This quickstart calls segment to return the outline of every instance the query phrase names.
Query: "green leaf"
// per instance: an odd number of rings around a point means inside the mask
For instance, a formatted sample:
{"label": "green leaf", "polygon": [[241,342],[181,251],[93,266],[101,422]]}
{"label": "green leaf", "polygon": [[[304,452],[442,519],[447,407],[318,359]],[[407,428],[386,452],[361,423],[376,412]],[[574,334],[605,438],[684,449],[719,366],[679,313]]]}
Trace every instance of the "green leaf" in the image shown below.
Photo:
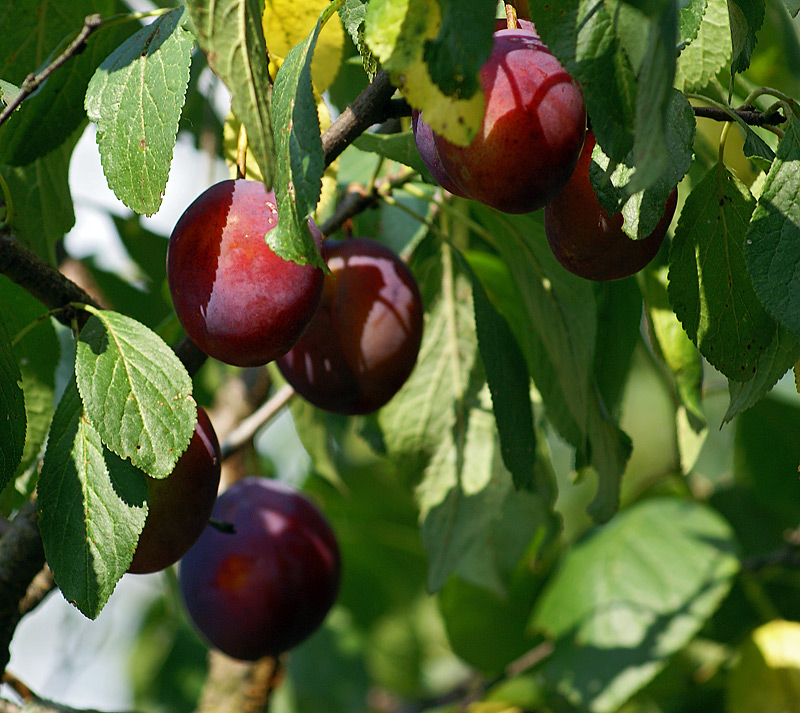
{"label": "green leaf", "polygon": [[338,11],[343,25],[351,37],[354,44],[357,48],[361,57],[363,66],[368,75],[373,76],[377,71],[377,62],[365,40],[365,23],[368,5],[367,0],[344,0]]}
{"label": "green leaf", "polygon": [[167,180],[182,107],[188,82],[192,36],[182,28],[183,9],[179,8],[157,18],[153,23],[143,28],[116,49],[100,66],[89,83],[85,101],[85,108],[90,119],[97,123],[97,141],[104,172],[111,188],[120,200],[137,213],[151,215],[159,209]]}
{"label": "green leaf", "polygon": [[110,311],[93,310],[93,314],[81,331],[78,339],[75,369],[77,383],[88,419],[108,447],[123,459],[129,458],[134,465],[152,477],[163,478],[171,473],[178,459],[188,445],[196,422],[196,407],[191,397],[192,387],[191,379],[176,355],[155,333],[129,317]]}
{"label": "green leaf", "polygon": [[590,168],[590,178],[601,205],[611,215],[622,211],[624,218],[623,229],[633,239],[645,237],[652,233],[664,213],[664,207],[669,195],[689,170],[693,159],[693,147],[696,125],[693,111],[684,95],[676,90],[672,90],[665,125],[665,138],[669,161],[663,172],[647,189],[630,193],[635,187],[634,183],[636,159],[633,151],[607,175],[611,162],[599,145],[594,146]]}
{"label": "green leaf", "polygon": [[[27,98],[13,115],[0,128],[0,164],[24,165],[44,156],[69,139],[72,134],[81,127],[86,119],[83,101],[90,79],[100,64],[113,50],[130,36],[136,27],[136,23],[126,22],[105,27],[90,36],[81,52],[71,58],[61,67],[32,95]],[[109,6],[109,11],[113,4],[101,3]]]}
{"label": "green leaf", "polygon": [[685,0],[680,3],[679,20],[679,49],[685,45],[690,44],[697,38],[702,21],[707,9],[707,3],[711,0]]}
{"label": "green leaf", "polygon": [[729,63],[732,51],[732,43],[729,19],[728,0],[709,0],[696,37],[689,46],[682,51],[677,62],[675,87],[685,92],[702,89]]}
{"label": "green leaf", "polygon": [[5,321],[0,317],[0,415],[0,466],[0,490],[4,488],[13,477],[22,458],[26,435],[26,410],[23,390],[20,385],[22,378]]}
{"label": "green leaf", "polygon": [[[426,264],[414,273],[423,273],[427,270],[445,267],[439,276],[428,276],[422,283],[431,292],[423,294],[426,311],[425,329],[416,365],[409,378],[397,394],[377,413],[388,455],[399,463],[403,458],[417,462],[420,457],[429,458],[440,446],[442,439],[461,438],[464,424],[459,417],[463,403],[477,391],[471,379],[477,361],[478,351],[470,283],[462,274],[454,270],[449,246],[435,246]],[[433,240],[429,239],[423,247],[432,246]]]}
{"label": "green leaf", "polygon": [[767,311],[782,325],[795,335],[800,335],[800,305],[797,300],[800,281],[796,266],[800,260],[800,119],[791,114],[786,124],[784,136],[778,144],[776,157],[770,169],[746,236],[745,245],[746,265],[756,293]]}
{"label": "green leaf", "polygon": [[597,333],[597,299],[593,284],[566,271],[556,260],[545,239],[541,215],[516,216],[504,215],[476,206],[475,210],[494,239],[496,248],[506,264],[516,289],[517,299],[525,310],[524,329],[514,332],[527,360],[529,371],[542,397],[548,417],[562,436],[575,446],[579,455],[588,459],[599,474],[598,492],[590,507],[591,515],[600,521],[610,518],[618,506],[619,482],[630,452],[630,440],[613,421],[596,385],[594,374]]}
{"label": "green leaf", "polygon": [[653,184],[669,166],[670,158],[667,143],[667,117],[674,94],[673,86],[675,71],[678,26],[677,3],[665,3],[665,9],[661,15],[649,21],[647,31],[647,48],[638,71],[633,155],[636,171],[631,180],[630,192],[642,190]]}
{"label": "green leaf", "polygon": [[730,380],[728,384],[730,400],[728,408],[723,418],[723,423],[730,422],[739,414],[750,408],[768,394],[782,376],[800,360],[800,339],[779,325],[770,343],[758,358],[756,375],[747,382],[741,383]]}
{"label": "green leaf", "polygon": [[275,192],[278,205],[279,221],[277,226],[266,235],[267,243],[274,252],[285,259],[301,264],[310,264],[324,268],[324,264],[308,228],[307,219],[316,208],[321,192],[321,180],[325,168],[318,113],[311,78],[311,63],[317,39],[324,20],[331,15],[333,6],[329,6],[320,17],[314,29],[304,41],[291,49],[278,71],[273,91],[273,127],[277,162],[275,169]]}
{"label": "green leaf", "polygon": [[634,73],[624,48],[617,38],[614,18],[605,6],[593,0],[567,0],[556,3],[546,0],[530,0],[531,15],[536,18],[536,27],[543,40],[567,70],[582,85],[587,109],[597,141],[614,161],[622,161],[633,147],[636,109],[636,86]]}
{"label": "green leaf", "polygon": [[597,292],[598,310],[598,324],[604,325],[602,329],[598,330],[594,363],[595,383],[604,403],[609,411],[615,418],[619,417],[622,400],[630,371],[634,351],[641,338],[642,304],[642,293],[634,278],[599,283]]}
{"label": "green leaf", "polygon": [[795,402],[774,398],[768,398],[761,401],[753,408],[741,414],[736,422],[733,472],[737,485],[746,487],[756,506],[762,504],[782,529],[791,528],[800,515],[800,504],[795,496],[798,479],[786,475],[797,471],[798,453],[796,435],[800,426],[800,409]]}
{"label": "green leaf", "polygon": [[455,253],[471,282],[478,344],[491,395],[503,461],[513,478],[516,489],[539,490],[535,487],[534,458],[536,443],[533,418],[533,409],[530,398],[530,380],[525,359],[507,321],[492,305],[480,280],[460,253]]}
{"label": "green leaf", "polygon": [[729,0],[730,20],[730,26],[733,44],[732,60],[731,69],[732,73],[742,73],[749,67],[751,57],[757,42],[756,34],[762,26],[765,15],[765,0]]}
{"label": "green leaf", "polygon": [[472,97],[480,88],[479,71],[489,57],[493,46],[492,35],[496,6],[495,0],[437,0],[442,17],[441,27],[436,38],[425,42],[424,57],[432,79],[445,95],[466,99]]}
{"label": "green leaf", "polygon": [[532,619],[532,625],[553,640],[556,650],[539,671],[571,704],[594,713],[611,713],[651,680],[665,664],[669,657],[684,646],[711,616],[729,590],[738,566],[734,536],[729,524],[716,513],[700,503],[669,498],[653,498],[622,512],[609,525],[596,529],[568,551],[558,572],[549,580]]}
{"label": "green leaf", "polygon": [[353,142],[357,149],[373,153],[403,164],[417,171],[426,178],[431,176],[418,152],[412,130],[395,134],[388,134],[364,133]]}
{"label": "green leaf", "polygon": [[39,524],[46,558],[57,584],[67,600],[74,604],[87,617],[94,619],[103,608],[118,581],[128,568],[147,515],[147,484],[145,475],[106,449],[99,435],[85,417],[76,385],[73,379],[65,391],[56,410],[39,479],[38,492]]}
{"label": "green leaf", "polygon": [[784,3],[788,11],[792,16],[792,17],[796,17],[800,11],[800,0],[784,0]]}
{"label": "green leaf", "polygon": [[274,178],[275,151],[270,106],[271,82],[268,66],[269,61],[262,26],[263,1],[259,0],[222,0],[212,3],[201,0],[189,0],[186,6],[200,45],[212,70],[225,84],[231,92],[233,112],[246,129],[248,139],[249,151],[253,153],[266,185],[271,188]]}
{"label": "green leaf", "polygon": [[744,252],[745,235],[755,203],[748,189],[735,178],[723,165],[715,165],[704,176],[686,199],[671,247],[668,291],[675,313],[689,336],[706,359],[728,378],[737,381],[746,381],[756,374],[756,363],[773,338],[776,326],[757,298],[745,267]]}
{"label": "green leaf", "polygon": [[16,85],[21,85],[26,75],[41,68],[57,54],[80,31],[86,16],[95,13],[107,16],[115,12],[115,3],[111,0],[73,0],[68,3],[59,3],[57,7],[49,0],[27,0],[23,2],[4,2],[0,19],[0,35],[3,39],[0,49],[0,77]]}
{"label": "green leaf", "polygon": [[647,314],[652,336],[662,357],[674,380],[677,391],[690,419],[693,428],[698,431],[704,427],[705,423],[702,401],[703,366],[700,354],[683,329],[669,302],[665,270],[657,271],[645,271],[643,276],[644,294],[647,306]]}
{"label": "green leaf", "polygon": [[[24,394],[27,429],[23,453],[17,472],[18,476],[32,465],[40,455],[50,424],[54,407],[55,373],[61,351],[52,321],[45,318],[18,340],[13,348],[22,378],[22,390]],[[46,308],[26,291],[5,277],[0,277],[0,320],[4,320],[10,334],[15,335],[46,313]]]}
{"label": "green leaf", "polygon": [[540,541],[547,539],[552,525],[550,509],[540,495],[526,491],[517,491],[499,456],[497,444],[497,430],[489,401],[487,388],[462,409],[464,424],[459,424],[459,430],[443,441],[426,468],[417,491],[422,521],[422,539],[430,561],[427,585],[429,591],[438,591],[454,573],[464,580],[502,596],[506,594],[506,577],[535,537]]}
{"label": "green leaf", "polygon": [[73,226],[75,222],[72,198],[69,187],[69,165],[72,152],[84,128],[80,127],[68,140],[48,154],[23,167],[0,166],[0,172],[7,182],[12,197],[14,210],[12,217],[11,228],[18,240],[45,261],[54,266],[57,264],[55,246]]}

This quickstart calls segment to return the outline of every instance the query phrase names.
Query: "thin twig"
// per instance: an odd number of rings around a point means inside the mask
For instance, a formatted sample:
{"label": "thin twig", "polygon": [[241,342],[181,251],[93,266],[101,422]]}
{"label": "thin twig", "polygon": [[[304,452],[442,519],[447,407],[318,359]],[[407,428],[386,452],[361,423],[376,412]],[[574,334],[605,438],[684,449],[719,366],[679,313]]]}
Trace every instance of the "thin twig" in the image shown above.
{"label": "thin twig", "polygon": [[289,385],[285,385],[248,417],[241,421],[239,425],[230,433],[221,445],[221,452],[223,460],[229,456],[251,440],[259,429],[279,412],[295,395],[294,389]]}
{"label": "thin twig", "polygon": [[727,112],[718,107],[710,106],[692,106],[696,117],[707,118],[722,122],[731,122],[735,120],[731,113],[736,114],[745,124],[756,126],[773,126],[785,122],[786,118],[779,111],[763,112],[757,110],[752,107],[741,107],[737,109],[732,109]]}
{"label": "thin twig", "polygon": [[26,76],[18,92],[12,100],[0,113],[0,126],[5,122],[22,102],[26,98],[31,94],[58,69],[79,51],[93,31],[100,27],[103,23],[102,17],[96,13],[86,17],[82,28],[61,54],[37,73],[31,73]]}

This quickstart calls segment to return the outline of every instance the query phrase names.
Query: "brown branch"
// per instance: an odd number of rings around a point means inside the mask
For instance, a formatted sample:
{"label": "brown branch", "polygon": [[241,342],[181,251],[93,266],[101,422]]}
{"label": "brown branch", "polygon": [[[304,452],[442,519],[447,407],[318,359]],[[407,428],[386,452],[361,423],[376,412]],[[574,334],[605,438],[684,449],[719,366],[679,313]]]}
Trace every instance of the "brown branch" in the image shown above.
{"label": "brown branch", "polygon": [[15,630],[24,612],[22,604],[31,583],[45,564],[44,552],[37,522],[36,501],[29,501],[22,508],[12,522],[12,527],[0,540],[0,671],[4,671],[10,659],[9,646]]}
{"label": "brown branch", "polygon": [[330,126],[322,135],[322,141],[326,167],[342,153],[342,151],[369,127],[386,119],[390,100],[395,90],[386,71],[382,69],[373,80]]}
{"label": "brown branch", "polygon": [[82,28],[61,54],[39,72],[27,74],[21,86],[20,90],[0,113],[0,126],[8,119],[16,108],[57,70],[80,50],[92,32],[102,25],[102,17],[98,14],[93,14],[86,17]]}
{"label": "brown branch", "polygon": [[86,291],[39,257],[7,232],[0,232],[0,272],[31,294],[50,310],[60,310],[55,316],[68,327],[75,313],[67,308],[70,303],[81,303],[99,307],[97,303]]}
{"label": "brown branch", "polygon": [[[772,126],[780,124],[787,120],[778,109],[767,114],[750,106],[743,106],[738,109],[730,110],[735,114],[746,124],[756,126]],[[692,106],[696,117],[707,118],[722,122],[730,122],[736,120],[728,112],[720,108],[711,106]]]}

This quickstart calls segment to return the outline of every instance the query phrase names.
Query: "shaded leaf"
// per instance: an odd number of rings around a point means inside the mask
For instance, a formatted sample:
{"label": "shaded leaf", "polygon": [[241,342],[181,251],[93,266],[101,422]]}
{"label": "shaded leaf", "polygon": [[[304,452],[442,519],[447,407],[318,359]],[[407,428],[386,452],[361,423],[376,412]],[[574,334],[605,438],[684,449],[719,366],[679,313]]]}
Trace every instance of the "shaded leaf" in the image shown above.
{"label": "shaded leaf", "polygon": [[747,231],[744,250],[747,268],[757,295],[768,312],[782,325],[795,335],[800,335],[800,274],[797,269],[800,259],[800,119],[791,114],[787,122],[784,136],[778,144],[776,157],[770,169]]}
{"label": "shaded leaf", "polygon": [[22,458],[26,435],[26,410],[23,391],[20,385],[22,378],[13,349],[7,326],[0,314],[0,489],[4,488],[13,477]]}
{"label": "shaded leaf", "polygon": [[744,252],[745,235],[755,203],[749,191],[723,166],[715,164],[695,186],[685,201],[671,247],[668,291],[675,313],[689,336],[708,361],[730,379],[737,381],[748,381],[756,374],[756,363],[773,338],[776,326],[757,298],[745,268]]}
{"label": "shaded leaf", "polygon": [[22,167],[0,166],[0,171],[8,184],[13,203],[11,229],[18,240],[49,264],[56,266],[55,244],[73,227],[75,220],[72,197],[69,186],[69,165],[72,152],[84,128],[80,127],[68,140],[48,154]]}
{"label": "shaded leaf", "polygon": [[147,484],[145,475],[104,447],[98,433],[84,417],[80,396],[73,379],[66,389],[56,410],[39,479],[38,492],[39,523],[46,559],[64,596],[89,618],[96,618],[130,563],[147,514]]}

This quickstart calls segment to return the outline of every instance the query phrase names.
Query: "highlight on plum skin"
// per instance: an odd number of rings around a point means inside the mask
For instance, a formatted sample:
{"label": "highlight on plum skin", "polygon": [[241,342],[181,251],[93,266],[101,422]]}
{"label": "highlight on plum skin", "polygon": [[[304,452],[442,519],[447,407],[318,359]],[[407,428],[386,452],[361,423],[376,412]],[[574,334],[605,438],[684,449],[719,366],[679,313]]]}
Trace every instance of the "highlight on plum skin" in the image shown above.
{"label": "highlight on plum skin", "polygon": [[[300,335],[316,309],[322,289],[322,269],[308,265],[301,265],[285,260],[274,253],[265,242],[265,235],[278,224],[278,211],[274,194],[258,181],[240,179],[222,181],[208,188],[188,207],[175,226],[169,240],[167,259],[167,277],[175,311],[189,338],[206,354],[221,361],[238,366],[260,366],[287,352]],[[322,237],[313,221],[309,219],[309,227],[319,247]]]}
{"label": "highlight on plum skin", "polygon": [[180,563],[179,578],[181,592],[187,611],[196,627],[212,646],[232,657],[243,660],[256,660],[266,656],[277,656],[299,644],[320,627],[338,595],[341,573],[340,553],[334,531],[318,508],[300,491],[284,483],[257,477],[248,477],[235,483],[218,497],[212,515],[213,520],[232,525],[232,533],[208,526]]}
{"label": "highlight on plum skin", "polygon": [[423,304],[417,283],[410,269],[391,249],[375,241],[364,238],[353,238],[342,241],[326,241],[323,251],[330,273],[325,276],[320,306],[300,339],[286,355],[276,361],[283,375],[300,396],[319,408],[332,412],[350,415],[371,413],[385,405],[404,384],[415,366],[423,331]]}
{"label": "highlight on plum skin", "polygon": [[186,450],[180,457],[172,473],[165,479],[148,478],[148,514],[131,563],[127,571],[136,574],[144,574],[163,570],[178,561],[198,539],[208,522],[217,496],[221,470],[221,452],[217,436],[205,410],[198,405],[196,427]]}

